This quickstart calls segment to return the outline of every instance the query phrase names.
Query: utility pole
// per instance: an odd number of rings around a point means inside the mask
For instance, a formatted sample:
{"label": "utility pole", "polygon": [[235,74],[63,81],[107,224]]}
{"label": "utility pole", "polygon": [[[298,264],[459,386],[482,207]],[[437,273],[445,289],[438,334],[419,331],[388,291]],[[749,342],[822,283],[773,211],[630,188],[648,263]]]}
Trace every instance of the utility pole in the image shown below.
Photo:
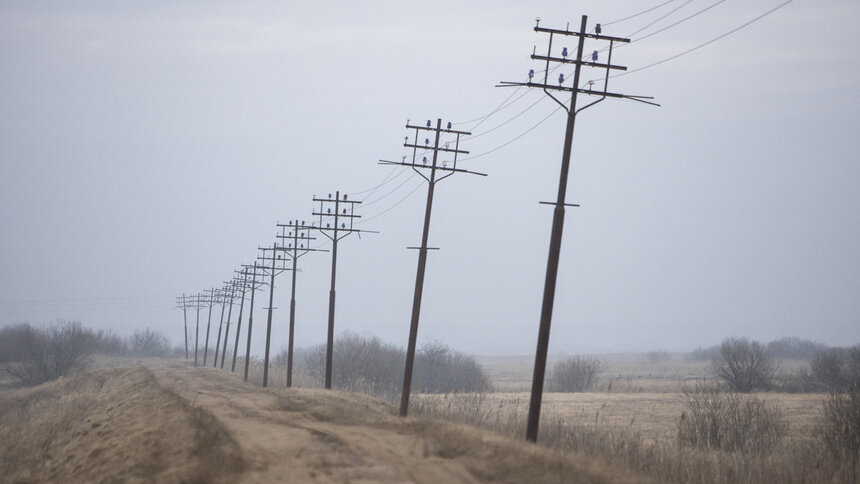
{"label": "utility pole", "polygon": [[[360,201],[350,201],[344,193],[342,201],[338,190],[333,199],[330,193],[327,198],[321,198],[313,197],[313,201],[320,203],[319,212],[311,212],[315,216],[319,216],[319,225],[316,229],[332,241],[332,250],[331,281],[329,297],[328,328],[327,336],[326,357],[325,389],[331,389],[332,381],[333,337],[334,337],[336,268],[338,241],[354,233],[377,233],[372,231],[362,230],[353,228],[354,219],[361,217],[354,214],[355,205],[360,204]],[[323,217],[329,220],[323,227]],[[340,219],[345,219],[349,221],[349,228],[345,222]]]}
{"label": "utility pole", "polygon": [[225,307],[224,300],[224,295],[226,291],[226,285],[219,293],[220,298],[221,312],[219,320],[218,332],[215,347],[213,362],[213,368],[217,368],[218,362],[218,349],[220,345],[224,316]]}
{"label": "utility pole", "polygon": [[[230,281],[225,283],[225,292],[226,290],[226,285],[229,284],[230,288],[230,300],[223,343],[223,347],[222,351],[220,368],[223,369],[226,356],[227,343],[229,335],[230,323],[232,313],[232,309],[236,290],[236,282],[235,278]],[[216,346],[216,354],[218,349]]]}
{"label": "utility pole", "polygon": [[[442,128],[442,119],[438,118],[434,129],[430,120],[423,126],[412,125],[407,121],[406,128],[415,130],[414,142],[409,144],[409,137],[405,138],[404,147],[412,148],[412,162],[406,162],[405,158],[400,162],[380,160],[379,164],[405,166],[412,169],[428,182],[428,187],[421,243],[420,247],[409,247],[409,249],[419,249],[419,254],[406,358],[400,409],[400,416],[407,417],[417,337],[422,298],[426,263],[428,250],[438,250],[427,246],[435,184],[456,173],[468,173],[483,176],[487,174],[469,171],[457,167],[457,155],[470,153],[459,149],[460,135],[469,136],[470,132],[452,130],[450,121],[445,129]],[[432,160],[428,166],[427,156],[422,156],[422,160],[418,161],[417,149],[432,150]],[[431,147],[429,138],[425,138],[423,146],[418,143],[420,132],[430,132],[434,139]],[[454,135],[454,147],[450,148],[450,141],[440,145],[440,138],[443,133],[447,135]],[[438,157],[440,152],[454,154],[450,167],[448,161],[439,162]],[[437,179],[437,171],[448,172]],[[424,174],[421,170],[429,170],[429,176]]]}
{"label": "utility pole", "polygon": [[[268,271],[270,278],[269,286],[270,290],[267,323],[266,341],[264,359],[263,387],[267,387],[269,365],[271,333],[273,310],[273,300],[275,276],[288,269],[285,267],[286,261],[283,257],[284,248],[279,246],[276,241],[271,248],[258,248],[263,252],[263,256],[258,256],[257,259],[263,261],[263,272]],[[265,267],[265,261],[271,261],[271,267]],[[266,257],[266,251],[271,251],[271,257]]]}
{"label": "utility pole", "polygon": [[[296,298],[297,262],[300,257],[312,251],[320,251],[325,252],[325,250],[310,247],[310,242],[317,239],[310,236],[309,232],[313,227],[306,225],[303,220],[300,224],[297,219],[295,222],[290,220],[288,224],[277,224],[282,230],[281,235],[276,236],[281,240],[292,263],[292,274],[289,331],[288,341],[287,372],[286,386],[291,388],[292,382],[292,378]],[[284,233],[289,229],[288,233]]]}
{"label": "utility pole", "polygon": [[[553,216],[535,361],[526,435],[527,441],[536,442],[539,422],[550,330],[560,254],[564,220],[565,206],[579,206],[565,203],[575,119],[578,113],[602,101],[608,97],[633,100],[653,105],[658,105],[645,100],[653,97],[626,95],[607,91],[610,70],[626,70],[625,66],[611,65],[612,52],[615,43],[628,43],[629,39],[601,35],[600,25],[596,25],[593,34],[586,31],[588,16],[582,15],[579,32],[539,27],[539,18],[534,31],[549,34],[547,55],[536,55],[536,48],[530,58],[546,62],[543,83],[533,82],[534,70],[530,70],[528,82],[503,82],[498,86],[522,86],[541,89],[568,112],[558,190],[556,202],[540,202],[555,206]],[[580,88],[580,73],[583,66],[606,70],[603,90],[592,90],[592,82],[587,89]],[[598,63],[598,50],[592,53],[589,61],[583,59],[585,38],[609,42],[607,63]],[[577,36],[578,44],[574,59],[569,59],[566,46],[561,52],[561,57],[553,56],[552,42],[555,35],[566,37]],[[575,64],[572,86],[564,86],[565,76],[560,73],[557,85],[549,83],[550,62],[558,64]],[[601,97],[583,107],[577,108],[577,93]],[[549,91],[569,92],[571,96],[570,104],[566,105]]]}
{"label": "utility pole", "polygon": [[246,351],[244,366],[244,381],[248,381],[248,377],[250,358],[250,350],[252,331],[253,319],[254,296],[259,284],[257,280],[257,269],[260,267],[255,259],[253,265],[243,265],[244,268],[252,268],[250,285],[251,283],[251,298],[249,311],[248,328]]}
{"label": "utility pole", "polygon": [[238,350],[239,338],[241,329],[242,317],[244,305],[246,290],[249,284],[248,271],[243,267],[241,270],[233,271],[238,274],[238,278],[233,280],[237,280],[240,285],[241,283],[242,290],[240,302],[240,309],[237,324],[235,341],[231,368],[231,372],[235,371],[236,362]]}
{"label": "utility pole", "polygon": [[196,318],[195,339],[194,366],[198,366],[198,358],[199,324],[199,317],[200,309],[202,309],[204,302],[202,295],[199,293],[195,296],[194,303],[194,308],[196,311]]}
{"label": "utility pole", "polygon": [[[218,290],[214,288],[205,290],[203,291],[207,293],[207,299],[209,306],[208,317],[207,322],[205,342],[204,347],[204,353],[203,366],[206,366],[207,359],[208,353],[208,346],[210,330],[212,310],[212,306],[217,303],[216,302],[218,294]],[[222,318],[223,316],[223,304],[222,306]],[[219,338],[220,336],[220,325],[219,327]],[[217,357],[217,350],[216,352],[216,359]]]}
{"label": "utility pole", "polygon": [[188,339],[187,316],[187,311],[188,303],[184,292],[181,298],[177,298],[177,308],[181,308],[183,311],[184,328],[185,340],[185,359],[188,360]]}

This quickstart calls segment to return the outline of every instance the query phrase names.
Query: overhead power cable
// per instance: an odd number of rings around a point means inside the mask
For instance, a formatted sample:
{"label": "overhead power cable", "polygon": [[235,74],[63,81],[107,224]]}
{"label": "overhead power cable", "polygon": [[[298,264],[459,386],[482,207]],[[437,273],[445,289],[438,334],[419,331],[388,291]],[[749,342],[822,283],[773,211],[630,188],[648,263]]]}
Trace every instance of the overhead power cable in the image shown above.
{"label": "overhead power cable", "polygon": [[694,0],[687,0],[679,6],[671,10],[662,16],[631,33],[624,37],[631,38],[637,34],[658,23],[684,7]]}
{"label": "overhead power cable", "polygon": [[609,22],[602,23],[603,26],[607,26],[622,22],[642,15],[650,12],[659,8],[675,1],[676,0],[669,0],[659,4],[655,6],[635,14],[616,20]]}
{"label": "overhead power cable", "polygon": [[518,140],[545,122],[562,108],[558,106],[545,117],[519,135],[500,145],[488,151],[484,152],[468,157],[459,160],[462,161],[472,160],[492,153],[501,149]]}
{"label": "overhead power cable", "polygon": [[786,0],[786,1],[733,29],[710,40],[696,46],[674,55],[656,62],[647,65],[610,76],[611,78],[627,75],[657,66],[683,56],[720,40],[758,21],[782,8],[795,0]]}

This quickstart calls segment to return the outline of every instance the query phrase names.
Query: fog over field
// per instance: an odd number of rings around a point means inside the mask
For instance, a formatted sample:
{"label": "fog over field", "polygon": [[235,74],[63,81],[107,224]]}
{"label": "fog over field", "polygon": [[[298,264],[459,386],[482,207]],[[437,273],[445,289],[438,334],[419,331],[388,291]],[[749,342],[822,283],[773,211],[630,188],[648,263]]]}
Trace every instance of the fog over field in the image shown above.
{"label": "fog over field", "polygon": [[[459,174],[437,185],[429,241],[429,252],[418,343],[439,339],[457,350],[480,355],[532,355],[535,349],[553,208],[537,203],[556,199],[565,115],[541,91],[493,87],[501,81],[526,81],[528,69],[545,69],[529,55],[546,49],[547,36],[533,32],[536,16],[546,28],[577,28],[583,13],[607,35],[629,36],[635,41],[613,53],[612,63],[630,66],[629,74],[610,79],[610,91],[654,97],[661,107],[611,99],[581,113],[577,120],[567,202],[582,205],[567,211],[549,353],[691,350],[735,335],[765,342],[790,335],[839,346],[860,343],[860,136],[860,28],[860,4],[853,0],[793,1],[728,36],[721,37],[779,6],[783,0],[669,2],[651,12],[623,20],[661,2],[381,2],[131,2],[9,1],[0,5],[0,325],[68,319],[123,335],[150,326],[179,344],[183,337],[182,312],[174,309],[176,296],[218,287],[274,240],[277,222],[312,221],[313,198],[338,191],[364,203],[360,228],[380,233],[345,238],[338,247],[336,333],[347,331],[406,346],[418,251],[424,212],[427,183],[404,169],[377,165],[378,159],[401,160],[407,120],[421,125],[439,118],[475,135],[459,143],[469,152],[458,166],[490,175],[486,178]],[[296,346],[311,346],[325,341],[331,254],[311,253],[301,259],[297,290]],[[276,279],[272,339],[275,350],[286,344],[291,282],[287,272]],[[269,293],[257,294],[254,328],[263,328]],[[257,330],[252,351],[262,353],[263,332]],[[554,39],[553,47],[575,49],[574,41]],[[586,54],[604,46],[589,39]],[[583,82],[601,75],[585,68]]]}

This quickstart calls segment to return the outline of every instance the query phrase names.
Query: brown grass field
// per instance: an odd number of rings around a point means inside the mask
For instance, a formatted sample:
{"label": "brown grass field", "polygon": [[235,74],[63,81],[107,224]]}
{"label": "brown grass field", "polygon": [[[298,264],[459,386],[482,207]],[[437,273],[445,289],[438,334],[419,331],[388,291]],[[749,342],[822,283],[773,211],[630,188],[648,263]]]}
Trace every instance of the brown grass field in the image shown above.
{"label": "brown grass field", "polygon": [[[538,447],[523,441],[531,366],[527,358],[480,358],[492,377],[497,391],[477,394],[414,395],[409,419],[396,417],[395,394],[386,401],[354,393],[319,390],[319,384],[300,372],[293,377],[296,388],[286,390],[284,368],[274,367],[269,372],[270,389],[261,389],[262,367],[252,361],[249,382],[243,382],[241,359],[235,373],[209,368],[195,368],[183,360],[102,358],[93,370],[30,389],[0,391],[0,483],[81,482],[344,482],[379,483],[501,482],[508,483],[573,482],[751,482],[859,482],[856,462],[835,460],[824,451],[815,432],[825,394],[756,394],[781,411],[788,424],[787,436],[776,451],[751,454],[679,447],[677,438],[678,424],[684,409],[681,387],[707,378],[704,363],[680,361],[647,362],[630,354],[607,359],[608,367],[595,391],[575,394],[545,393]],[[796,369],[797,363],[788,361],[781,369]]]}
{"label": "brown grass field", "polygon": [[190,367],[182,361],[149,369],[142,366],[95,370],[30,389],[0,392],[0,483],[162,482],[166,483],[269,482],[316,483],[345,482],[366,483],[579,482],[600,483],[653,482],[649,478],[603,461],[535,446],[485,430],[422,418],[398,418],[393,406],[365,395],[315,389],[263,389],[219,369]]}

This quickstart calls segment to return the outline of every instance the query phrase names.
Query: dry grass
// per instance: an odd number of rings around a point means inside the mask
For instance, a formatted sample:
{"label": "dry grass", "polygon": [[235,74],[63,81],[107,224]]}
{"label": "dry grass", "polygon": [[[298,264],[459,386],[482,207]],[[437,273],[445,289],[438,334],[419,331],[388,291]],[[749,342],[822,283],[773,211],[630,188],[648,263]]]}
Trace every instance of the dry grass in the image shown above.
{"label": "dry grass", "polygon": [[33,389],[0,393],[0,480],[11,483],[62,482],[228,482],[244,467],[234,440],[209,414],[191,406],[173,393],[157,385],[151,372],[143,367],[95,371],[49,383]]}
{"label": "dry grass", "polygon": [[[851,460],[834,459],[816,437],[816,421],[825,395],[763,394],[769,405],[779,409],[789,423],[787,436],[771,454],[751,455],[742,452],[690,449],[677,444],[678,422],[684,407],[681,395],[663,393],[641,394],[603,394],[599,393],[545,394],[539,437],[540,445],[563,451],[572,451],[607,461],[648,475],[660,482],[754,483],[833,482],[855,482]],[[489,429],[520,439],[524,436],[528,399],[527,393],[499,394],[420,395],[413,398],[413,413]]]}

